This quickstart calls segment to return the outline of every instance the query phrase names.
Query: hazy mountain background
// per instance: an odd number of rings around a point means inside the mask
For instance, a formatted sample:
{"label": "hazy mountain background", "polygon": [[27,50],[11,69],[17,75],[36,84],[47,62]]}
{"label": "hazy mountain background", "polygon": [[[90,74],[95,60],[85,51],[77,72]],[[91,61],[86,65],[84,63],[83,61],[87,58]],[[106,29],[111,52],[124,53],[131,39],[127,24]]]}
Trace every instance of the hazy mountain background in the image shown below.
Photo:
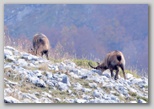
{"label": "hazy mountain background", "polygon": [[84,58],[92,60],[97,60],[101,61],[105,56],[109,52],[113,50],[119,50],[123,52],[125,56],[126,60],[126,69],[130,68],[148,73],[148,5],[142,5],[144,4],[136,5],[105,5],[107,4],[102,5],[98,4],[92,5],[86,5],[56,4],[58,5],[53,4],[49,5],[50,4],[4,4],[4,31],[5,35],[12,39],[14,45],[15,44],[21,42],[17,39],[21,39],[25,41],[21,46],[26,47],[26,45],[30,45],[34,34],[40,32],[45,34],[49,38],[51,46],[53,50],[59,45],[61,46],[62,53],[67,53],[78,58]]}

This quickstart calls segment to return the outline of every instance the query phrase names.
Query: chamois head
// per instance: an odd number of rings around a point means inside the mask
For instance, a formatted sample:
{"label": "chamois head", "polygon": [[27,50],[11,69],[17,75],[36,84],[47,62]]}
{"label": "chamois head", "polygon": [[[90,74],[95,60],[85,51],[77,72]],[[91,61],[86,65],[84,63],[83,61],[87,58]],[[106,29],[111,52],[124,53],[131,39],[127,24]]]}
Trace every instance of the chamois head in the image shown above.
{"label": "chamois head", "polygon": [[102,63],[101,65],[98,61],[97,64],[97,66],[95,67],[90,64],[90,62],[88,63],[90,67],[95,69],[100,70],[103,72],[107,69],[108,69],[107,66],[106,66]]}

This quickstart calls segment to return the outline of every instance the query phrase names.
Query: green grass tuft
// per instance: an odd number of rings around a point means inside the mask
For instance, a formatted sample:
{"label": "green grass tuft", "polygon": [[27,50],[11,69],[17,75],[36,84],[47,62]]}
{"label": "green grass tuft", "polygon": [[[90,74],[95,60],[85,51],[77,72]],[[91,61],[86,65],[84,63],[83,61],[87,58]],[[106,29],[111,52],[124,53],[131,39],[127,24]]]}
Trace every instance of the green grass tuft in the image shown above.
{"label": "green grass tuft", "polygon": [[97,66],[97,63],[93,61],[85,59],[73,59],[73,62],[78,66],[80,66],[86,68],[90,68],[88,63],[89,63],[93,66]]}

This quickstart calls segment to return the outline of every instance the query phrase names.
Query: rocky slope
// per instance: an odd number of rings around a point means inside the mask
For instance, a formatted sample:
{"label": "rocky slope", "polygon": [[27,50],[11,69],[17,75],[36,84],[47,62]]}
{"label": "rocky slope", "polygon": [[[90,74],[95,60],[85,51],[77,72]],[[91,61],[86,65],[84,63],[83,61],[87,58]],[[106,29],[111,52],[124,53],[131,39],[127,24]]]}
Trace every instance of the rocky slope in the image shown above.
{"label": "rocky slope", "polygon": [[144,77],[138,78],[135,77],[131,74],[127,73],[127,80],[124,80],[123,77],[119,77],[119,79],[115,81],[114,79],[110,77],[110,72],[106,71],[102,74],[100,71],[91,69],[86,69],[78,66],[70,60],[66,60],[58,63],[54,63],[43,58],[34,56],[30,54],[24,52],[20,52],[14,48],[7,46],[4,49],[4,102],[7,103],[148,103],[148,79]]}
{"label": "rocky slope", "polygon": [[[20,46],[24,49],[25,48],[29,48],[32,42],[33,35],[39,32],[45,34],[49,39],[52,50],[60,49],[66,53],[72,56],[77,56],[79,58],[86,57],[84,58],[93,60],[98,59],[102,60],[107,53],[115,50],[119,50],[123,52],[125,57],[127,61],[127,68],[134,68],[139,71],[139,74],[147,75],[148,69],[148,38],[149,34],[148,23],[148,4],[125,4],[121,5],[115,4],[83,4],[85,5],[77,4],[23,4],[4,4],[4,32],[6,36],[9,36],[5,44],[10,46]],[[56,48],[60,46],[63,48]],[[12,40],[9,42],[10,38]]]}

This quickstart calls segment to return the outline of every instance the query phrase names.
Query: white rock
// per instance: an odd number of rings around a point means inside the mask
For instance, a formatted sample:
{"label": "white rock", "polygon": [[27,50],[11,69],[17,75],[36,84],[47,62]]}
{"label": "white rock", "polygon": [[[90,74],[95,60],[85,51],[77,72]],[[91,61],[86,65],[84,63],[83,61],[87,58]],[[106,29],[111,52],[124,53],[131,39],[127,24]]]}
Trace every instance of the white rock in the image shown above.
{"label": "white rock", "polygon": [[21,52],[20,52],[16,50],[14,52],[13,50],[13,55],[17,56],[18,57],[22,56],[21,55]]}
{"label": "white rock", "polygon": [[103,76],[108,77],[106,78],[111,78],[111,73],[107,70],[108,71],[104,71],[102,75]]}
{"label": "white rock", "polygon": [[99,74],[97,75],[102,75],[102,71],[94,69],[92,69],[92,72]]}
{"label": "white rock", "polygon": [[64,99],[63,101],[67,103],[75,103],[75,100],[73,99]]}
{"label": "white rock", "polygon": [[111,100],[114,100],[116,102],[120,102],[119,98],[116,96],[112,94],[113,95],[110,95]]}
{"label": "white rock", "polygon": [[75,68],[76,66],[76,64],[68,60],[67,60],[63,63],[67,64],[65,65],[68,66],[72,68]]}
{"label": "white rock", "polygon": [[4,64],[4,69],[12,69],[11,65],[9,64]]}
{"label": "white rock", "polygon": [[33,71],[36,76],[38,77],[42,77],[42,74],[40,70],[36,70],[34,71]]}
{"label": "white rock", "polygon": [[29,99],[25,98],[26,99],[23,99],[22,103],[32,103]]}
{"label": "white rock", "polygon": [[140,81],[139,83],[138,81],[138,86],[141,88],[145,88],[143,87],[148,86],[148,82],[144,81]]}
{"label": "white rock", "polygon": [[136,78],[132,80],[133,85],[134,84],[138,84],[136,83],[142,82],[142,79],[140,78]]}
{"label": "white rock", "polygon": [[31,67],[36,68],[36,66],[32,63],[28,63],[28,66]]}
{"label": "white rock", "polygon": [[15,51],[16,49],[10,46],[7,46],[3,49],[9,49],[7,50]]}
{"label": "white rock", "polygon": [[56,101],[61,102],[61,99],[59,98],[55,98]]}
{"label": "white rock", "polygon": [[79,79],[80,77],[76,74],[75,74],[72,72],[70,72],[69,75],[74,78]]}
{"label": "white rock", "polygon": [[13,55],[12,51],[5,49],[4,50],[4,56],[8,55],[11,56]]}
{"label": "white rock", "polygon": [[86,103],[86,100],[84,99],[78,99],[74,101],[77,103]]}
{"label": "white rock", "polygon": [[92,74],[92,72],[86,69],[80,69],[79,71],[78,69],[78,74],[81,76],[88,76]]}
{"label": "white rock", "polygon": [[89,100],[88,104],[89,103],[107,103],[107,100],[97,98]]}
{"label": "white rock", "polygon": [[94,83],[89,83],[89,86],[92,88],[97,88],[97,84],[93,82]]}
{"label": "white rock", "polygon": [[46,87],[46,84],[43,80],[36,77],[31,77],[29,78],[32,83],[39,87],[44,87],[42,88]]}
{"label": "white rock", "polygon": [[27,66],[29,64],[23,59],[18,59],[18,64],[21,66]]}
{"label": "white rock", "polygon": [[55,71],[59,71],[59,70],[58,66],[54,66],[53,69]]}
{"label": "white rock", "polygon": [[41,97],[43,98],[40,98],[41,103],[52,103],[54,102],[50,99],[46,97]]}
{"label": "white rock", "polygon": [[82,94],[84,95],[81,95],[83,99],[88,100],[89,100],[93,97],[91,96],[86,94]]}
{"label": "white rock", "polygon": [[120,85],[116,85],[115,88],[119,93],[126,95],[128,95],[128,91],[127,88],[123,87],[125,86]]}
{"label": "white rock", "polygon": [[32,56],[34,56],[27,53],[23,53],[21,57],[22,58],[28,60],[32,60]]}
{"label": "white rock", "polygon": [[66,91],[69,93],[70,95],[72,92],[70,89]]}
{"label": "white rock", "polygon": [[76,83],[74,86],[74,89],[79,90],[83,89],[82,88],[82,85],[80,83]]}
{"label": "white rock", "polygon": [[104,83],[103,77],[95,77],[94,81],[98,83]]}
{"label": "white rock", "polygon": [[127,79],[129,79],[133,77],[133,75],[129,73],[127,73],[126,76]]}
{"label": "white rock", "polygon": [[53,76],[51,72],[46,72],[48,80],[49,79],[53,79]]}
{"label": "white rock", "polygon": [[137,90],[134,89],[130,87],[129,90],[130,92],[137,93]]}
{"label": "white rock", "polygon": [[93,95],[95,97],[100,98],[102,95],[102,93],[97,90],[94,90]]}
{"label": "white rock", "polygon": [[69,78],[67,75],[64,75],[62,79],[62,82],[66,84],[70,87],[71,86]]}
{"label": "white rock", "polygon": [[130,103],[138,103],[135,101],[130,101]]}
{"label": "white rock", "polygon": [[86,88],[82,88],[82,91],[85,92],[91,92],[92,90],[93,89]]}
{"label": "white rock", "polygon": [[47,80],[46,82],[49,86],[54,87],[54,83],[50,80]]}
{"label": "white rock", "polygon": [[67,85],[68,84],[61,83],[63,82],[58,82],[58,86],[59,90],[63,91],[67,91],[69,89]]}
{"label": "white rock", "polygon": [[62,64],[58,66],[58,69],[61,71],[66,72],[67,71],[65,67],[65,66],[67,66]]}
{"label": "white rock", "polygon": [[42,92],[42,94],[41,95],[45,97],[52,98],[52,94],[51,96],[50,94],[46,92]]}
{"label": "white rock", "polygon": [[140,99],[139,98],[138,103],[148,103],[142,99]]}
{"label": "white rock", "polygon": [[41,102],[37,100],[39,100],[35,95],[35,94],[26,93],[22,93],[22,97],[25,99],[26,98],[30,99],[32,101],[39,102]]}
{"label": "white rock", "polygon": [[7,103],[22,103],[20,101],[16,99],[11,96],[7,97],[4,97],[4,102]]}
{"label": "white rock", "polygon": [[10,62],[15,62],[16,60],[14,56],[7,55],[6,54],[5,59]]}

